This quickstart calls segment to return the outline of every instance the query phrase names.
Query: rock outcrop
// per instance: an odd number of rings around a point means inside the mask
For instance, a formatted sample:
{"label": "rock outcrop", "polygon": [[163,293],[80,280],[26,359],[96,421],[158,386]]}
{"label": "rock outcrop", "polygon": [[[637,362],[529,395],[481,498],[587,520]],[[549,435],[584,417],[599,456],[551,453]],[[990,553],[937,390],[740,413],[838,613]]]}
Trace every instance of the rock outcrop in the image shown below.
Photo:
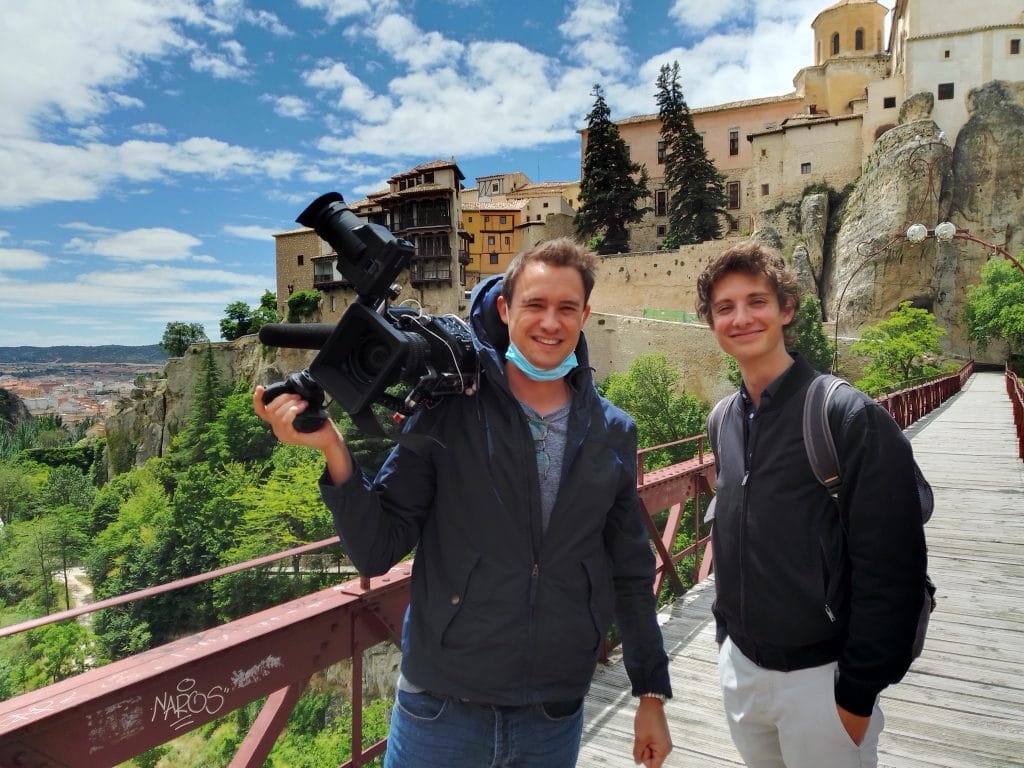
{"label": "rock outcrop", "polygon": [[[903,106],[900,124],[881,135],[847,204],[831,260],[826,257],[825,307],[829,319],[838,319],[840,333],[856,335],[860,328],[884,318],[904,300],[932,311],[946,332],[942,343],[949,353],[965,356],[972,353],[962,321],[967,291],[980,281],[981,267],[991,258],[1000,258],[997,250],[983,243],[994,244],[1015,255],[1024,245],[1024,84],[994,81],[968,94],[969,117],[952,147],[928,115],[933,104],[929,94],[916,95]],[[917,244],[907,239],[907,227],[918,222],[930,230],[945,220],[957,225],[958,237],[943,243],[930,236]],[[997,345],[988,350],[988,357],[998,361],[1003,352]]]}
{"label": "rock outcrop", "polygon": [[[205,344],[197,344],[190,347],[183,356],[169,359],[164,369],[165,377],[154,381],[144,389],[137,389],[106,419],[106,429],[111,452],[110,473],[116,473],[143,464],[149,457],[162,456],[167,449],[171,438],[183,425],[188,416],[201,357],[205,350]],[[273,349],[263,346],[255,335],[248,335],[231,342],[212,343],[213,356],[222,383],[229,387],[240,381],[249,386],[276,381],[307,366],[316,352],[305,350]]]}

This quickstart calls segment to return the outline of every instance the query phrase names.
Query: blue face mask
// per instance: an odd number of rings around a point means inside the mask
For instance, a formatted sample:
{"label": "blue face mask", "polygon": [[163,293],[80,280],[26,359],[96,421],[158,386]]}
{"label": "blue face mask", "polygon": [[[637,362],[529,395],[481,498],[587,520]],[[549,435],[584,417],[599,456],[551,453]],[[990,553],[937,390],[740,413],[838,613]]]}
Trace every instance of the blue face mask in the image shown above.
{"label": "blue face mask", "polygon": [[576,354],[572,352],[560,365],[552,369],[539,369],[527,360],[514,343],[510,343],[505,355],[506,360],[516,366],[531,380],[540,382],[557,380],[565,376],[578,365]]}

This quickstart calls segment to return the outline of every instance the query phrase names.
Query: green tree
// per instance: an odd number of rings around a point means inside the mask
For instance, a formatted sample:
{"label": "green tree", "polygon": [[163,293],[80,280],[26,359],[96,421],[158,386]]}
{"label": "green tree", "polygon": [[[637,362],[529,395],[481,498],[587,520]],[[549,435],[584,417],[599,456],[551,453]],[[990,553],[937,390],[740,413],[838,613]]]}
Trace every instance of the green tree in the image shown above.
{"label": "green tree", "polygon": [[189,415],[186,425],[172,440],[167,456],[168,464],[173,471],[178,471],[195,463],[209,461],[215,450],[215,436],[209,428],[216,420],[224,400],[225,394],[216,360],[213,354],[212,345],[207,344],[199,361],[196,379],[193,388]]}
{"label": "green tree", "polygon": [[927,310],[913,307],[909,301],[904,301],[889,317],[863,329],[859,340],[850,347],[851,353],[868,357],[864,378],[855,385],[873,397],[908,384],[912,381],[941,373],[944,369],[936,362],[942,352],[938,342],[945,330],[936,325],[934,316]]}
{"label": "green tree", "polygon": [[[601,385],[602,392],[610,401],[630,414],[637,423],[638,443],[641,448],[664,444],[703,433],[708,409],[700,400],[680,390],[680,376],[662,353],[641,355],[635,359],[626,372],[613,372]],[[697,451],[696,442],[652,453],[645,458],[645,469],[660,467],[692,457]]]}
{"label": "green tree", "polygon": [[220,334],[222,339],[230,341],[238,338],[251,332],[252,318],[252,311],[249,305],[243,301],[234,301],[225,308],[225,317],[220,320]]}
{"label": "green tree", "polygon": [[233,340],[247,334],[256,333],[264,324],[276,322],[280,319],[277,309],[276,295],[267,289],[262,295],[257,306],[253,308],[243,301],[234,301],[225,308],[225,317],[220,322],[220,329],[221,337],[226,340]]}
{"label": "green tree", "polygon": [[61,623],[48,625],[31,631],[29,635],[29,644],[34,660],[29,666],[28,683],[30,688],[42,687],[81,673],[103,660],[101,650],[94,636],[86,628],[74,621],[66,621]]}
{"label": "green tree", "polygon": [[628,147],[613,122],[600,85],[595,85],[592,94],[596,100],[588,116],[587,143],[583,159],[583,173],[581,182],[580,207],[575,219],[577,236],[583,241],[596,242],[599,253],[612,253],[629,251],[628,224],[640,221],[651,208],[639,205],[649,195],[647,169],[630,160]]}
{"label": "green tree", "polygon": [[208,341],[204,327],[199,323],[169,322],[166,326],[163,336],[158,346],[171,357],[181,357],[191,344]]}
{"label": "green tree", "polygon": [[0,460],[0,521],[7,525],[26,519],[33,515],[38,504],[40,495],[38,479],[40,474],[22,462]]}
{"label": "green tree", "polygon": [[792,322],[787,330],[787,348],[797,351],[818,371],[827,372],[831,369],[834,347],[822,328],[822,317],[820,300],[813,294],[807,294],[802,298],[800,306]]}
{"label": "green tree", "polygon": [[321,297],[320,292],[315,290],[303,290],[292,293],[288,298],[287,303],[288,310],[287,317],[287,322],[301,322],[314,320],[319,312]]}
{"label": "green tree", "polygon": [[662,65],[657,81],[657,99],[664,152],[665,187],[668,193],[668,232],[662,245],[663,249],[674,249],[684,244],[697,243],[721,237],[719,215],[727,207],[724,186],[725,177],[719,173],[708,156],[702,139],[696,130],[679,81],[679,62]]}
{"label": "green tree", "polygon": [[[968,291],[964,317],[970,339],[977,342],[983,351],[994,339],[1001,339],[1007,343],[1011,360],[1018,359],[1024,356],[1024,274],[1007,260],[991,260],[984,265],[981,273],[982,283],[971,287]],[[1020,255],[1024,259],[1024,250]]]}
{"label": "green tree", "polygon": [[209,459],[219,465],[235,462],[251,463],[268,459],[273,451],[276,440],[268,424],[256,415],[252,405],[252,397],[248,386],[228,395],[214,421],[208,425],[209,439]]}

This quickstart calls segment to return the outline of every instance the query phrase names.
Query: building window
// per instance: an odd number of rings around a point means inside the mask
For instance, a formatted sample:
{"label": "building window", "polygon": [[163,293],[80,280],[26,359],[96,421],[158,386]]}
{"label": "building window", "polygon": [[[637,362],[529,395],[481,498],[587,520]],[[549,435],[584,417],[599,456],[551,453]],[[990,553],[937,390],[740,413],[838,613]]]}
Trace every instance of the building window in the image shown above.
{"label": "building window", "polygon": [[330,310],[333,314],[337,312],[337,305],[336,296],[332,295],[330,297]]}
{"label": "building window", "polygon": [[948,59],[950,58],[950,49],[949,51],[948,49],[944,51],[944,55],[943,58]]}
{"label": "building window", "polygon": [[511,238],[507,236],[505,237],[504,238],[504,244],[507,248],[511,246]]}
{"label": "building window", "polygon": [[667,229],[666,225],[658,225],[656,228],[656,237],[663,237],[667,234]]}
{"label": "building window", "polygon": [[831,40],[831,55],[838,55],[839,51],[839,33],[833,33]]}
{"label": "building window", "polygon": [[499,223],[503,225],[507,223],[507,216],[503,215],[502,214],[499,218]]}
{"label": "building window", "polygon": [[739,133],[738,129],[731,129],[729,132],[729,155],[734,156],[739,154]]}
{"label": "building window", "polygon": [[811,174],[811,162],[805,162],[801,164],[800,168],[801,170],[801,174]]}
{"label": "building window", "polygon": [[[543,208],[547,208],[549,207],[549,203],[548,202],[544,202],[542,205]],[[571,207],[571,203],[570,201],[570,205]]]}
{"label": "building window", "polygon": [[488,236],[487,241],[487,246],[491,246],[495,245],[495,237],[493,236]]}
{"label": "building window", "polygon": [[762,184],[761,187],[761,195],[766,197],[769,193],[769,189],[770,190],[769,184]]}
{"label": "building window", "polygon": [[490,216],[486,215],[484,217],[484,223],[487,224],[490,222]]}
{"label": "building window", "polygon": [[301,267],[304,263],[304,255],[300,254],[297,257],[297,265]]}
{"label": "building window", "polygon": [[740,206],[740,182],[735,181],[727,183],[728,209],[738,209]]}
{"label": "building window", "polygon": [[938,86],[938,100],[949,100],[954,98],[954,83],[940,83]]}
{"label": "building window", "polygon": [[434,183],[434,175],[433,170],[429,172],[424,172],[423,177],[423,183]]}
{"label": "building window", "polygon": [[489,263],[492,265],[497,265],[499,262],[499,256],[497,252],[492,251],[489,255]]}
{"label": "building window", "polygon": [[888,96],[883,98],[883,108],[888,109],[896,107],[896,96]]}
{"label": "building window", "polygon": [[655,216],[665,216],[667,213],[667,190],[657,190],[655,193]]}
{"label": "building window", "polygon": [[1011,55],[1019,55],[1021,51],[1021,39],[1017,38],[1018,39],[1012,39],[1009,41],[1010,45],[1009,51]]}
{"label": "building window", "polygon": [[864,31],[862,28],[858,28],[855,32],[855,50],[864,50]]}
{"label": "building window", "polygon": [[659,140],[657,143],[657,162],[660,164],[664,164],[665,160],[666,150],[666,142],[663,140]]}

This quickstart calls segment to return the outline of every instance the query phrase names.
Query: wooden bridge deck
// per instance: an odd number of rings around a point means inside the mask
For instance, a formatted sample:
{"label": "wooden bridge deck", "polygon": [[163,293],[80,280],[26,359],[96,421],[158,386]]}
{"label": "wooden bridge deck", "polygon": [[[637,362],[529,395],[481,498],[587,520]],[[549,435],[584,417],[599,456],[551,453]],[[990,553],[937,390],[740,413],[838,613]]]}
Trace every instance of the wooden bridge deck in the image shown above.
{"label": "wooden bridge deck", "polygon": [[[1024,765],[1024,545],[1024,464],[1018,459],[1010,405],[1002,373],[976,373],[958,396],[907,430],[919,462],[935,491],[936,511],[926,530],[930,557],[929,570],[938,587],[938,606],[932,618],[925,650],[904,680],[884,691],[881,704],[886,720],[879,750],[882,768],[1001,768]],[[662,620],[676,697],[666,705],[675,747],[665,766],[701,768],[743,765],[730,740],[718,690],[715,644],[710,610],[714,587],[708,580],[662,611]],[[621,662],[600,669],[586,703],[586,723],[579,766],[634,766],[631,755],[634,704]]]}

